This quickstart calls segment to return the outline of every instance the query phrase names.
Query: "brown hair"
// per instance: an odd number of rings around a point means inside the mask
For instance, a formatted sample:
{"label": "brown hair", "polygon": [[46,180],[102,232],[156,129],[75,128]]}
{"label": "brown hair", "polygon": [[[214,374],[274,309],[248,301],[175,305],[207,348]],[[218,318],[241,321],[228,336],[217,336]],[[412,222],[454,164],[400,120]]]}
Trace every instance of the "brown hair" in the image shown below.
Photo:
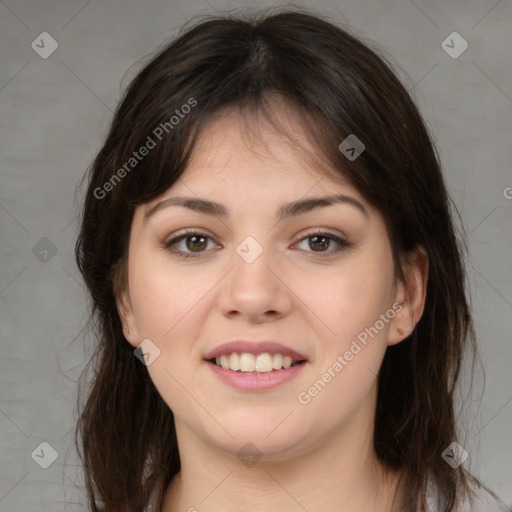
{"label": "brown hair", "polygon": [[[463,261],[452,218],[449,201],[434,146],[418,110],[386,60],[346,30],[306,11],[288,10],[253,15],[212,17],[191,26],[154,57],[132,81],[117,109],[108,136],[89,171],[79,237],[76,244],[76,259],[92,299],[91,318],[96,318],[99,343],[82,379],[92,364],[94,374],[87,391],[81,387],[80,415],[75,440],[83,463],[91,511],[135,511],[151,505],[159,512],[164,491],[181,467],[172,414],[124,337],[115,299],[126,284],[125,273],[129,233],[135,207],[160,195],[181,177],[203,124],[218,110],[231,106],[273,116],[267,100],[276,94],[300,114],[323,156],[382,213],[388,228],[398,278],[402,278],[405,253],[421,245],[429,258],[428,291],[423,315],[410,337],[387,350],[379,376],[374,445],[379,460],[402,473],[404,493],[400,511],[424,510],[426,485],[429,474],[447,503],[444,512],[452,511],[458,491],[467,484],[465,469],[452,469],[441,457],[442,451],[457,437],[453,395],[466,349],[475,350],[474,332],[466,297]],[[355,134],[365,145],[365,151],[355,161],[349,161],[337,147],[349,134]],[[132,168],[126,165],[134,151],[146,144],[150,136],[157,145]],[[192,105],[177,123],[169,121],[181,105]],[[157,141],[154,129],[165,126],[165,135]]]}

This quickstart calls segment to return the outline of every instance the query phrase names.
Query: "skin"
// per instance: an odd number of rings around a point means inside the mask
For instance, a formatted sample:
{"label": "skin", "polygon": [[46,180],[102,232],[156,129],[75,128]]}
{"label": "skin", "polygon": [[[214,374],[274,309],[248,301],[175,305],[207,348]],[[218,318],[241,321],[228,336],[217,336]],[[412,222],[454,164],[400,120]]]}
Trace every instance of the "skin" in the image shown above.
{"label": "skin", "polygon": [[[135,348],[148,337],[160,350],[160,356],[146,368],[157,389],[174,413],[182,468],[166,492],[162,511],[219,511],[284,512],[305,509],[311,512],[336,510],[342,512],[391,511],[399,475],[379,464],[372,446],[378,371],[387,347],[405,339],[421,317],[425,299],[428,262],[422,249],[410,254],[406,282],[396,281],[389,237],[382,217],[346,179],[332,178],[310,165],[299,151],[261,119],[258,135],[248,143],[241,114],[227,109],[214,117],[203,131],[193,157],[183,176],[158,199],[137,207],[132,224],[128,257],[128,287],[117,301],[126,339]],[[306,355],[309,361],[297,377],[275,389],[261,392],[238,391],[222,383],[203,359],[205,353],[223,342],[239,338],[275,340]],[[309,389],[336,360],[348,350],[357,335],[373,324],[396,303],[402,308],[307,405],[297,401],[298,394]],[[275,216],[280,205],[308,197],[330,196],[336,193],[352,197],[364,207],[366,214],[351,204],[337,204],[318,208],[276,223]],[[198,197],[219,202],[229,210],[229,217],[214,216],[177,206],[164,207],[145,220],[143,216],[162,200],[177,196]],[[198,229],[210,237],[196,253],[191,239],[179,242],[173,247],[198,257],[179,257],[163,245],[187,228]],[[293,112],[283,104],[275,106],[284,124],[310,151],[314,151]],[[235,250],[248,235],[254,238],[264,251],[253,263],[247,263]],[[309,237],[312,231],[326,232],[349,242],[351,246],[335,254],[336,242],[318,246]],[[250,441],[262,458],[250,468],[237,457],[237,452]]]}

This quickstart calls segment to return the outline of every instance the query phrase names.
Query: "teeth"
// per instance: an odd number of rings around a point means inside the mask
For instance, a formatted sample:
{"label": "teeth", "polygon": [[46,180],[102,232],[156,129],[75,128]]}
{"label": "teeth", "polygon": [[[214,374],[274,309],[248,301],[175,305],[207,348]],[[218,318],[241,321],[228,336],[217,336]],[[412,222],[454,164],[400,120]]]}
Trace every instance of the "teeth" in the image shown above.
{"label": "teeth", "polygon": [[231,370],[238,371],[240,368],[240,355],[236,353],[232,353],[230,356],[229,361],[229,367]]}
{"label": "teeth", "polygon": [[255,371],[260,372],[268,372],[272,371],[273,367],[273,360],[270,354],[266,353],[262,353],[257,356],[255,364]]}
{"label": "teeth", "polygon": [[220,361],[222,368],[227,369],[229,369],[229,361],[227,356],[225,355],[221,355],[220,360]]}
{"label": "teeth", "polygon": [[249,353],[233,353],[229,354],[223,354],[215,360],[217,366],[234,371],[249,372],[266,373],[284,368],[287,369],[291,367],[293,363],[292,357],[283,355],[279,353],[272,354],[268,353],[263,353],[256,355]]}
{"label": "teeth", "polygon": [[240,370],[243,372],[254,372],[255,370],[255,358],[253,354],[246,353],[242,353],[240,356]]}
{"label": "teeth", "polygon": [[283,356],[280,354],[274,354],[273,359],[273,369],[281,369],[283,364]]}

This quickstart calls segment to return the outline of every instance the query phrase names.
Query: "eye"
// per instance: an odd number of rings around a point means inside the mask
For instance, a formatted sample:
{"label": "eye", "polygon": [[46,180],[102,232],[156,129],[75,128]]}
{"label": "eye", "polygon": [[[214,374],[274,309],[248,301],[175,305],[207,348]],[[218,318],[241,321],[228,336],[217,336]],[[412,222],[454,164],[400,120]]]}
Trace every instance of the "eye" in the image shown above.
{"label": "eye", "polygon": [[[302,247],[301,250],[329,255],[335,254],[348,248],[351,244],[332,234],[324,232],[314,232],[307,235],[294,245],[307,244],[307,248]],[[334,246],[333,250],[328,249]]]}
{"label": "eye", "polygon": [[182,257],[197,257],[208,249],[210,243],[217,247],[206,233],[194,230],[188,230],[183,233],[171,239],[164,243],[164,247],[172,253]]}
{"label": "eye", "polygon": [[[208,234],[197,230],[190,229],[181,234],[172,238],[164,243],[164,248],[170,252],[178,256],[187,258],[192,257],[198,257],[203,253],[212,248],[219,248]],[[307,252],[311,252],[316,253],[320,256],[327,256],[335,254],[347,249],[351,244],[335,235],[325,232],[312,232],[294,244],[294,245]],[[307,248],[299,246],[307,243]]]}

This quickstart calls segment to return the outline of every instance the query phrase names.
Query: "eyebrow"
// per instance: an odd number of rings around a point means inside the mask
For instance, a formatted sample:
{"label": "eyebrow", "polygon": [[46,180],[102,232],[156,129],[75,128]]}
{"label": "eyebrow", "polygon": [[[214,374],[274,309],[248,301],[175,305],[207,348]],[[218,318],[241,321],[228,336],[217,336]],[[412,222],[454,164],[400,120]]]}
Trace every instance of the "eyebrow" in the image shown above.
{"label": "eyebrow", "polygon": [[[280,207],[277,212],[276,217],[277,223],[285,219],[306,213],[320,207],[325,207],[336,204],[347,204],[355,207],[368,218],[368,212],[361,202],[352,197],[341,194],[335,195],[302,199],[285,204]],[[225,218],[229,216],[229,210],[223,205],[216,202],[195,197],[172,197],[158,203],[145,213],[144,218],[145,221],[159,211],[172,206],[178,206],[186,208],[196,212]]]}

